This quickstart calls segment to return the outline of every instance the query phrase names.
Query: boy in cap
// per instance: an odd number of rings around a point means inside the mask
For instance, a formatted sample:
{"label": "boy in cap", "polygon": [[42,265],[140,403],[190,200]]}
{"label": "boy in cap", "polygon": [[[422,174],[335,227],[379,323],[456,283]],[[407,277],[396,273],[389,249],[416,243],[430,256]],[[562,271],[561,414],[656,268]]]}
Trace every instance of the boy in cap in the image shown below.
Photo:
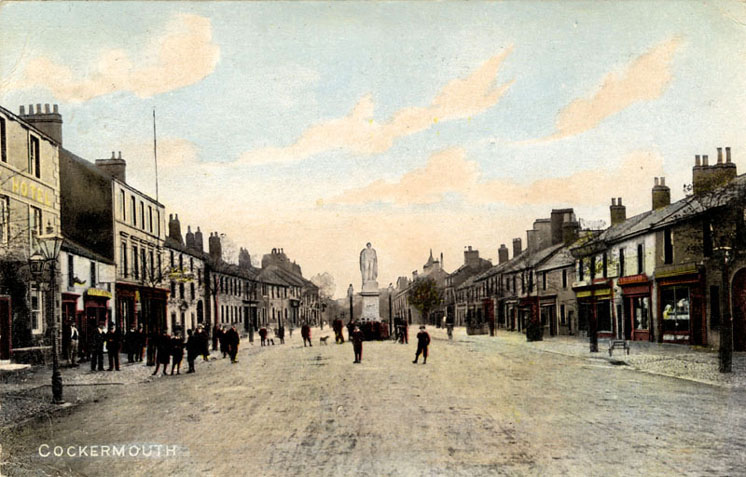
{"label": "boy in cap", "polygon": [[422,325],[417,335],[417,339],[418,341],[416,354],[415,359],[413,363],[417,364],[420,353],[423,355],[423,364],[425,364],[428,356],[428,347],[430,342],[430,338],[429,334],[425,331],[425,327],[426,326]]}

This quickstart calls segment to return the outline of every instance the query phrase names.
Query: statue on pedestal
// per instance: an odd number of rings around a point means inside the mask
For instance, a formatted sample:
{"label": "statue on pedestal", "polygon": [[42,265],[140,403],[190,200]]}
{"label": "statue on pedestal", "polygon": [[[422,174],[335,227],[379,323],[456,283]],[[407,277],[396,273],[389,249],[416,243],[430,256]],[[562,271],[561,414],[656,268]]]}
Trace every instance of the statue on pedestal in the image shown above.
{"label": "statue on pedestal", "polygon": [[373,249],[369,241],[366,246],[360,253],[360,269],[362,276],[363,286],[367,282],[375,282],[377,278],[377,257],[375,249]]}

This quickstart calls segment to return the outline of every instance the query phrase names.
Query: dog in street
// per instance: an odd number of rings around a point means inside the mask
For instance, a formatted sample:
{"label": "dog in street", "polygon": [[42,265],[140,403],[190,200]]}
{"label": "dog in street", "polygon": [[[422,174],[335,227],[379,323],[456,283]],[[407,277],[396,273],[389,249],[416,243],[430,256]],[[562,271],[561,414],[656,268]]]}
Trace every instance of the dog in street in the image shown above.
{"label": "dog in street", "polygon": [[327,342],[329,338],[328,334],[327,336],[319,337],[320,343],[327,345]]}

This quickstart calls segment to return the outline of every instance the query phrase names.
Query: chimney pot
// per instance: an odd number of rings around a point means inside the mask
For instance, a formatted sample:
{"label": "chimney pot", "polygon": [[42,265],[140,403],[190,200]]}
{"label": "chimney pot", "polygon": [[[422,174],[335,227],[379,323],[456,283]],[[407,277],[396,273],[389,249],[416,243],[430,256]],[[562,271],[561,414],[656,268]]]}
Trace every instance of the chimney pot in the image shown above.
{"label": "chimney pot", "polygon": [[661,186],[665,186],[666,185],[665,182],[665,177],[661,177],[660,180],[660,184]]}
{"label": "chimney pot", "polygon": [[726,155],[726,163],[731,163],[731,148],[729,147],[725,147]]}
{"label": "chimney pot", "polygon": [[122,155],[121,151],[118,151],[118,159],[122,159]]}
{"label": "chimney pot", "polygon": [[41,114],[42,112],[42,107],[41,103],[37,103],[36,106],[36,112],[37,114]]}
{"label": "chimney pot", "polygon": [[654,179],[654,185],[657,186],[659,185],[659,179],[660,178],[656,177]]}
{"label": "chimney pot", "polygon": [[616,205],[616,199],[612,197],[611,200],[611,205],[614,206]]}
{"label": "chimney pot", "polygon": [[622,206],[622,199],[620,196],[617,200],[617,205]]}
{"label": "chimney pot", "polygon": [[44,106],[45,113],[48,114],[52,111],[50,111],[50,106],[47,102]]}
{"label": "chimney pot", "polygon": [[29,110],[28,114],[31,115],[32,115],[34,110],[33,108],[33,104],[29,104]]}
{"label": "chimney pot", "polygon": [[723,162],[722,147],[718,147],[717,150],[717,154],[718,154],[717,158],[717,162],[718,164],[722,164]]}
{"label": "chimney pot", "polygon": [[115,151],[112,151],[111,158],[111,159],[115,159],[116,158]]}
{"label": "chimney pot", "polygon": [[702,155],[702,160],[703,164],[701,165],[705,166],[708,166],[708,155]]}
{"label": "chimney pot", "polygon": [[700,155],[695,155],[695,166],[701,166],[701,164]]}
{"label": "chimney pot", "polygon": [[54,104],[53,107],[53,113],[58,114],[59,112],[58,108],[58,104]]}
{"label": "chimney pot", "polygon": [[20,107],[20,113],[19,113],[21,116],[25,115],[25,107],[26,106],[22,105]]}

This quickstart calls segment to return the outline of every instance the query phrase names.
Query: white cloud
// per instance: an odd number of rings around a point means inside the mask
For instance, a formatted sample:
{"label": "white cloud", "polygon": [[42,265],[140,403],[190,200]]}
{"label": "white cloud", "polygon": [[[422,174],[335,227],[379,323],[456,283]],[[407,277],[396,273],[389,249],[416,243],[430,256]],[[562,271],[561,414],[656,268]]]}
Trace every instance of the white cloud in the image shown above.
{"label": "white cloud", "polygon": [[268,147],[245,152],[239,161],[246,164],[298,161],[325,151],[342,150],[363,155],[379,154],[391,148],[395,139],[428,129],[438,122],[465,118],[482,113],[496,104],[513,82],[496,85],[496,77],[505,58],[511,52],[510,48],[491,58],[466,77],[452,80],[439,91],[429,106],[403,108],[392,115],[387,121],[380,123],[374,120],[375,103],[371,94],[363,96],[349,113],[345,116],[320,122],[307,128],[293,144],[285,147]]}
{"label": "white cloud", "polygon": [[[80,102],[118,91],[128,91],[140,97],[145,98],[197,83],[214,71],[220,56],[219,46],[212,41],[212,27],[210,19],[192,14],[177,14],[167,23],[162,34],[152,39],[144,51],[130,51],[120,48],[106,50],[84,68],[88,73],[83,75],[69,67],[44,56],[33,57],[23,66],[20,78],[10,83],[9,89],[23,89],[37,87],[49,89],[54,96],[60,100],[71,102]],[[145,59],[141,63],[133,61],[132,57]]]}

